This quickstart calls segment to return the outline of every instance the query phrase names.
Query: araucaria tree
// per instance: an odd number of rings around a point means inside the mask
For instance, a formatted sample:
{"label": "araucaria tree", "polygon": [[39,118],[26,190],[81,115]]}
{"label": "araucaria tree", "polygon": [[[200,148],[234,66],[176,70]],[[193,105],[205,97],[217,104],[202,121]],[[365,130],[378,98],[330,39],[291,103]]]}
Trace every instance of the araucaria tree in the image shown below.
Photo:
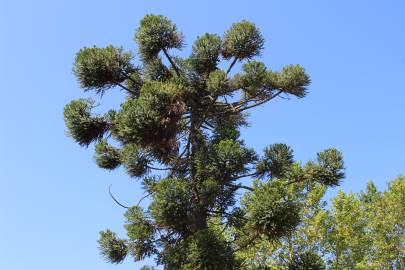
{"label": "araucaria tree", "polygon": [[[83,48],[77,54],[73,69],[82,88],[101,96],[106,91],[118,86],[128,93],[119,110],[111,110],[102,115],[93,115],[94,100],[88,99],[74,100],[64,108],[64,117],[70,136],[83,147],[95,142],[95,160],[99,167],[112,171],[122,165],[129,176],[140,179],[151,202],[146,210],[136,204],[125,213],[127,236],[122,239],[110,230],[102,231],[99,243],[101,254],[111,263],[119,263],[129,254],[137,261],[153,255],[167,269],[213,270],[244,269],[243,262],[235,256],[236,252],[244,249],[263,236],[274,239],[290,234],[299,223],[302,201],[290,196],[290,189],[306,190],[314,181],[326,186],[336,186],[344,176],[342,154],[333,148],[318,153],[315,160],[304,164],[294,161],[291,148],[283,144],[276,144],[266,147],[262,155],[247,147],[240,137],[239,129],[247,124],[247,111],[281,96],[305,97],[310,80],[303,68],[298,65],[289,65],[278,71],[272,71],[254,58],[260,55],[265,40],[253,23],[246,21],[235,23],[222,37],[207,33],[197,38],[192,47],[191,55],[186,58],[172,56],[172,49],[182,49],[184,42],[183,35],[168,18],[158,15],[145,15],[134,35],[140,58],[139,65],[133,64],[133,54],[115,46]],[[238,61],[243,64],[240,72],[230,71]],[[225,71],[219,67],[221,59],[229,62]],[[245,194],[238,196],[243,189]]]}

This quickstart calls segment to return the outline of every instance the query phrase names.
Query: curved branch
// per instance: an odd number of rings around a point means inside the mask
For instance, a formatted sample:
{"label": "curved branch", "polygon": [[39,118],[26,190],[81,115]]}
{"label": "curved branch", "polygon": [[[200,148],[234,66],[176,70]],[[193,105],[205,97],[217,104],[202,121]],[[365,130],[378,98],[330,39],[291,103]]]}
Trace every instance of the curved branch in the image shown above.
{"label": "curved branch", "polygon": [[146,198],[150,196],[152,193],[148,193],[148,194],[144,196],[138,201],[137,206],[139,206],[142,201]]}
{"label": "curved branch", "polygon": [[253,104],[249,106],[239,109],[238,112],[239,112],[250,109],[257,106],[261,105],[271,100],[280,95],[283,91],[284,90],[278,90],[280,91],[270,97],[263,100],[259,102]]}
{"label": "curved branch", "polygon": [[109,189],[109,194],[112,199],[120,206],[126,209],[130,208],[129,207],[122,204],[112,195],[111,188],[112,184],[110,185],[108,191]]}

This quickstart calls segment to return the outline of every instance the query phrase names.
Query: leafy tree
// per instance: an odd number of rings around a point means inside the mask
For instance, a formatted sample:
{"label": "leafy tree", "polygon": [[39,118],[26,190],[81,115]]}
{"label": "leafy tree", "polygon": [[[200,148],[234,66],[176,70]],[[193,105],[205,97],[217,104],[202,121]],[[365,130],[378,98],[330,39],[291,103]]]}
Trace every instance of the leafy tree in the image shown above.
{"label": "leafy tree", "polygon": [[[184,48],[184,36],[169,19],[160,15],[145,15],[135,33],[140,58],[139,67],[133,63],[133,54],[115,46],[84,48],[77,53],[73,70],[82,88],[101,96],[108,90],[119,86],[127,95],[120,108],[100,115],[93,114],[94,102],[91,98],[72,101],[65,107],[64,117],[70,135],[81,147],[95,143],[95,161],[101,168],[112,170],[122,166],[130,177],[141,179],[145,191],[150,194],[151,202],[147,210],[137,205],[128,208],[125,215],[127,236],[123,238],[108,230],[101,232],[99,243],[101,254],[111,263],[120,263],[130,254],[136,261],[155,255],[158,263],[165,265],[165,269],[241,269],[244,262],[234,254],[248,248],[264,238],[275,240],[291,234],[300,223],[303,200],[294,194],[306,193],[313,184],[317,183],[323,187],[336,186],[344,176],[342,154],[333,148],[319,153],[315,160],[302,165],[294,160],[292,149],[284,144],[276,144],[266,147],[261,156],[245,144],[238,131],[248,124],[247,111],[281,96],[305,97],[310,80],[300,65],[289,65],[278,71],[273,71],[254,58],[260,55],[265,41],[258,28],[252,22],[242,21],[234,24],[222,37],[207,33],[197,38],[193,45],[190,58],[173,57],[170,50]],[[316,259],[309,253],[304,253],[293,263],[304,266]],[[221,59],[231,61],[226,71],[219,68]],[[237,62],[242,64],[241,72],[230,72]],[[254,180],[251,185],[243,185],[240,181]],[[236,192],[246,190],[241,200]]]}
{"label": "leafy tree", "polygon": [[371,244],[369,247],[369,254],[363,265],[370,266],[374,269],[391,269],[396,270],[405,269],[405,177],[401,176],[388,183],[388,189],[383,192],[378,192],[374,185],[370,182],[366,193],[361,194],[361,198],[366,207],[365,215],[369,218],[369,224],[368,229],[371,240]]}
{"label": "leafy tree", "polygon": [[[389,183],[387,191],[379,192],[372,182],[368,183],[366,190],[359,193],[349,193],[339,192],[337,196],[331,200],[331,208],[327,207],[322,199],[325,189],[315,187],[304,197],[306,201],[305,206],[301,210],[301,223],[293,233],[277,240],[265,239],[237,254],[243,258],[248,269],[331,269],[342,270],[346,269],[363,270],[377,270],[384,269],[397,270],[405,268],[405,214],[403,210],[405,206],[405,177],[399,177]],[[325,266],[321,261],[325,261]]]}
{"label": "leafy tree", "polygon": [[340,192],[332,201],[332,210],[328,213],[325,224],[328,228],[326,231],[324,247],[331,256],[329,263],[334,269],[355,269],[358,262],[362,261],[366,254],[369,241],[367,231],[367,223],[368,221],[363,214],[363,210],[359,201],[353,193],[347,194]]}
{"label": "leafy tree", "polygon": [[340,192],[337,197],[333,199],[331,211],[327,211],[324,217],[326,221],[324,225],[328,226],[328,230],[323,230],[325,242],[323,244],[326,253],[329,258],[329,264],[331,269],[390,269],[395,270],[404,269],[405,265],[405,212],[403,211],[405,204],[405,177],[400,177],[389,183],[388,188],[385,192],[379,192],[371,181],[367,186],[366,191],[359,194],[347,194]]}

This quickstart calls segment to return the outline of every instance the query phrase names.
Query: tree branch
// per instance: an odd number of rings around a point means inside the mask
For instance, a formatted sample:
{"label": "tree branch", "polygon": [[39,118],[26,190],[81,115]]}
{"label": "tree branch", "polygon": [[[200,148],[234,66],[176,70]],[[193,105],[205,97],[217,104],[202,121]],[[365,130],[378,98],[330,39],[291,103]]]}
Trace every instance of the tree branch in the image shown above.
{"label": "tree branch", "polygon": [[137,93],[136,93],[123,85],[123,84],[116,82],[116,84],[128,92],[134,95],[137,95]]}
{"label": "tree branch", "polygon": [[226,183],[225,186],[227,186],[239,189],[240,188],[241,188],[251,191],[255,191],[255,189],[251,188],[251,187],[239,184],[234,184]]}
{"label": "tree branch", "polygon": [[294,179],[296,180],[289,181],[285,184],[288,185],[296,183],[303,182],[306,180],[302,179]]}
{"label": "tree branch", "polygon": [[191,143],[190,136],[189,136],[187,140],[187,143],[184,148],[182,152],[179,156],[179,158],[182,158],[184,154],[188,151],[189,148]]}
{"label": "tree branch", "polygon": [[147,168],[154,170],[166,171],[167,170],[173,170],[173,168],[169,167],[171,168],[158,168],[150,166],[147,166]]}
{"label": "tree branch", "polygon": [[148,193],[148,194],[144,196],[138,201],[137,206],[139,206],[142,201],[146,198],[152,194],[153,193]]}
{"label": "tree branch", "polygon": [[120,206],[126,209],[130,208],[129,207],[122,204],[112,195],[111,188],[112,185],[110,185],[108,191],[109,189],[109,194],[112,199]]}
{"label": "tree branch", "polygon": [[265,99],[261,101],[251,105],[238,110],[238,112],[239,112],[250,109],[257,106],[261,105],[271,100],[280,95],[283,91],[282,90],[278,90],[280,91],[270,97]]}
{"label": "tree branch", "polygon": [[163,51],[165,55],[175,71],[178,77],[180,77],[180,73],[177,67],[172,59],[168,53],[166,49],[167,48],[163,48]]}
{"label": "tree branch", "polygon": [[233,66],[234,66],[238,59],[239,58],[235,57],[231,64],[228,68],[226,73],[227,73],[228,75],[231,70]]}
{"label": "tree branch", "polygon": [[255,172],[253,173],[242,175],[235,177],[234,177],[229,180],[236,180],[241,178],[254,176],[258,174]]}

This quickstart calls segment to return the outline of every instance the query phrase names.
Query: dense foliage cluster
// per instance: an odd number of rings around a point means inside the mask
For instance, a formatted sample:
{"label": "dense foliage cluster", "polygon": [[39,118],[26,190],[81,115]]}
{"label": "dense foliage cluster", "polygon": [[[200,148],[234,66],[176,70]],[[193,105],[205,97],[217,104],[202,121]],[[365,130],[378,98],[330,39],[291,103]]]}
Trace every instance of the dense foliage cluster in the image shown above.
{"label": "dense foliage cluster", "polygon": [[[262,156],[246,146],[238,131],[247,124],[247,111],[278,97],[286,96],[305,97],[310,80],[304,69],[298,65],[289,65],[278,71],[272,70],[253,58],[260,56],[265,40],[254,23],[246,21],[236,23],[222,36],[206,33],[195,40],[190,57],[183,58],[171,56],[171,49],[181,49],[185,44],[183,35],[169,19],[160,15],[145,15],[134,35],[140,58],[139,66],[134,64],[133,54],[115,46],[84,48],[77,53],[73,69],[81,87],[86,91],[91,90],[100,96],[113,87],[122,88],[128,94],[119,109],[96,115],[92,112],[94,102],[89,99],[74,100],[65,107],[64,116],[69,135],[83,147],[95,142],[95,160],[99,167],[109,170],[122,166],[129,176],[141,179],[151,201],[147,210],[137,206],[129,207],[125,215],[127,236],[123,238],[108,230],[102,232],[99,242],[101,253],[109,262],[120,263],[130,254],[137,261],[152,256],[168,270],[192,269],[217,270],[244,269],[244,262],[236,253],[247,249],[262,239],[275,240],[292,234],[301,221],[301,211],[304,206],[303,198],[315,184],[325,188],[337,185],[344,176],[344,167],[341,153],[333,148],[320,152],[315,160],[304,164],[295,161],[292,149],[284,144],[276,144],[266,147]],[[316,262],[314,255],[307,254],[298,256],[295,265],[307,265]],[[221,59],[230,62],[225,71],[219,68]],[[240,72],[230,72],[238,61],[242,67]],[[237,193],[246,190],[241,199]],[[307,266],[291,266],[292,270]],[[250,180],[251,185],[242,185]]]}

